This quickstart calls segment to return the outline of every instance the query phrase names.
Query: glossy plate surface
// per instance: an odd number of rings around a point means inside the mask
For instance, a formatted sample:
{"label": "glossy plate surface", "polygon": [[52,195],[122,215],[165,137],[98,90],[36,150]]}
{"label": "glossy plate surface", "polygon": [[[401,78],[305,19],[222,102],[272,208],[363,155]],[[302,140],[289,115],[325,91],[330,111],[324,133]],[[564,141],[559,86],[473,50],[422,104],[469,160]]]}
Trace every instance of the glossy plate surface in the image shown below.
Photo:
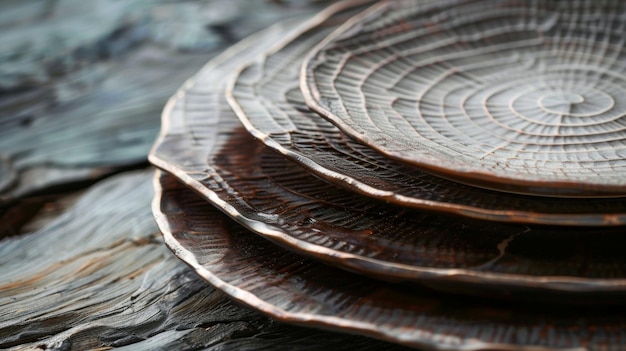
{"label": "glossy plate surface", "polygon": [[216,85],[243,54],[241,50],[252,50],[250,43],[263,45],[281,30],[276,26],[260,37],[253,38],[219,57],[185,85],[169,103],[163,116],[163,131],[149,158],[155,165],[170,172],[228,215],[256,233],[293,250],[345,268],[391,280],[404,280],[463,286],[466,292],[478,291],[483,288],[500,293],[533,291],[545,294],[595,296],[588,302],[602,302],[605,295],[619,294],[626,290],[626,260],[622,248],[626,238],[622,228],[587,229],[558,227],[535,227],[487,222],[433,214],[395,206],[352,193],[316,178],[296,164],[269,150],[247,133],[227,104],[222,91]]}
{"label": "glossy plate surface", "polygon": [[420,288],[381,282],[332,268],[286,251],[252,234],[219,212],[203,199],[169,175],[162,173],[155,178],[156,195],[153,204],[153,210],[166,243],[175,254],[192,267],[206,280],[236,300],[271,316],[280,321],[361,334],[423,349],[450,350],[563,350],[618,349],[623,345],[626,326],[625,312],[622,307],[592,308],[567,306],[562,308],[534,303],[515,302],[510,304],[447,295]]}
{"label": "glossy plate surface", "polygon": [[623,44],[626,4],[619,2],[571,1],[507,2],[451,0],[437,1],[387,1],[354,18],[332,34],[314,50],[303,68],[303,92],[310,107],[329,119],[350,136],[392,158],[477,186],[530,194],[562,196],[624,196],[626,192],[626,67],[626,51]]}
{"label": "glossy plate surface", "polygon": [[597,226],[626,224],[626,199],[600,199],[593,201],[586,199],[569,199],[527,196],[504,193],[477,188],[444,179],[392,160],[349,138],[335,126],[307,108],[299,86],[300,69],[305,55],[323,38],[354,14],[363,9],[363,2],[350,1],[335,5],[293,31],[282,40],[257,57],[251,57],[249,61],[232,80],[227,89],[227,98],[233,109],[248,131],[270,148],[284,155],[324,179],[364,195],[406,206],[432,211],[451,213],[494,221],[563,225]]}

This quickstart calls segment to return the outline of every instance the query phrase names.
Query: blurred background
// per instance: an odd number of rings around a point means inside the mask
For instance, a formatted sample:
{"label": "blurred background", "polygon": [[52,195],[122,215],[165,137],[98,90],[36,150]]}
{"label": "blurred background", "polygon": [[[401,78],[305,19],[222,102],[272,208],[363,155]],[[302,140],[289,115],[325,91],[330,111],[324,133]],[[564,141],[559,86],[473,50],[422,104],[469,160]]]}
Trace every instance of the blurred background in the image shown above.
{"label": "blurred background", "polygon": [[[160,113],[168,98],[212,57],[242,38],[287,17],[309,12],[321,6],[316,1],[216,0],[89,0],[2,0],[0,4],[0,136],[0,236],[19,234],[21,225],[46,202],[46,195],[82,187],[113,173],[147,166],[146,156],[160,128]],[[15,211],[15,204],[26,206],[27,210]]]}

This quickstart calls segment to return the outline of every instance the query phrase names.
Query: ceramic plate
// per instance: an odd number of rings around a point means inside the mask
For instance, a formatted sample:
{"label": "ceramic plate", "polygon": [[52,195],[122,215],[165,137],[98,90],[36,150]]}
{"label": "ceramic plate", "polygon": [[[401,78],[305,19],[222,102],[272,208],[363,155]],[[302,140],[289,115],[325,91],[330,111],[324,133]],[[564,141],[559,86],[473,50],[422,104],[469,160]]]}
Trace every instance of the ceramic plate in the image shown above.
{"label": "ceramic plate", "polygon": [[363,2],[349,1],[335,5],[301,26],[257,57],[251,56],[249,61],[231,81],[227,90],[227,97],[231,106],[248,131],[270,148],[284,155],[324,179],[364,195],[406,206],[432,211],[451,213],[494,221],[583,226],[626,225],[626,199],[603,199],[599,200],[551,198],[518,195],[480,189],[444,179],[392,160],[349,138],[336,127],[307,108],[299,87],[300,68],[305,55],[321,40],[349,17],[363,8]]}
{"label": "ceramic plate", "polygon": [[488,188],[539,195],[566,196],[625,196],[626,192],[626,62],[622,30],[626,24],[626,5],[621,2],[570,1],[506,2],[456,0],[438,1],[387,1],[352,19],[320,43],[307,60],[303,72],[303,92],[310,107],[326,117],[350,136],[390,157],[466,183]]}

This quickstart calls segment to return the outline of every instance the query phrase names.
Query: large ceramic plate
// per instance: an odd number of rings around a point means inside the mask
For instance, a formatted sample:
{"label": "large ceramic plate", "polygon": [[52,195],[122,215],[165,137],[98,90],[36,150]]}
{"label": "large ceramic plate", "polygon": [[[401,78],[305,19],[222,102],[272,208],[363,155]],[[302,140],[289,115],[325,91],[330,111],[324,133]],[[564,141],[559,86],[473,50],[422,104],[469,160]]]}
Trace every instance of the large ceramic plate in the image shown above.
{"label": "large ceramic plate", "polygon": [[310,49],[350,16],[362,8],[362,2],[342,2],[323,12],[257,57],[252,56],[249,61],[231,81],[226,91],[229,102],[248,131],[270,148],[280,153],[327,180],[359,193],[386,201],[425,210],[443,212],[496,221],[585,226],[614,225],[626,225],[626,199],[604,199],[600,200],[551,198],[516,195],[481,189],[446,180],[391,160],[365,146],[353,141],[332,124],[306,108],[304,98],[300,92],[298,80],[303,59]]}
{"label": "large ceramic plate", "polygon": [[[290,249],[348,269],[391,280],[417,281],[452,288],[463,285],[463,293],[513,293],[540,292],[544,295],[557,295],[560,299],[619,294],[626,290],[626,259],[621,250],[625,237],[622,228],[587,229],[555,227],[535,227],[487,222],[434,214],[390,205],[338,188],[315,177],[296,164],[269,150],[247,133],[225,101],[223,93],[214,82],[223,81],[223,77],[242,55],[240,49],[251,50],[250,43],[262,45],[279,33],[281,28],[273,28],[263,36],[250,39],[212,62],[182,89],[170,102],[165,110],[162,133],[149,158],[155,165],[170,172],[224,212],[251,230]],[[604,302],[604,298],[589,298],[588,302]]]}
{"label": "large ceramic plate", "polygon": [[434,1],[388,1],[351,20],[330,36],[314,50],[303,69],[303,92],[311,108],[323,115],[352,137],[393,158],[474,185],[530,194],[564,196],[626,196],[626,55],[623,43],[626,9],[624,2],[566,1]]}
{"label": "large ceramic plate", "polygon": [[385,283],[338,270],[285,251],[254,235],[221,214],[203,199],[170,176],[163,174],[155,178],[156,193],[153,210],[166,243],[176,255],[197,271],[202,277],[237,301],[285,322],[361,334],[423,349],[450,350],[521,350],[534,351],[555,350],[620,349],[623,345],[624,332],[626,325],[625,310],[621,307],[598,307],[541,305],[535,302],[522,302],[504,303],[446,295],[415,287]]}

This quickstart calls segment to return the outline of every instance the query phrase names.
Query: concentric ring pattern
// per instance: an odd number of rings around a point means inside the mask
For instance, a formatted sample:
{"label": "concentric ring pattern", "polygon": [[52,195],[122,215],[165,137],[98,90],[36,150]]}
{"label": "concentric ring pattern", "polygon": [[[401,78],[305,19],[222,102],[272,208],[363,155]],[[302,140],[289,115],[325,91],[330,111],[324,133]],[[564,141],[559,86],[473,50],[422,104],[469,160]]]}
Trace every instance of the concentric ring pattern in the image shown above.
{"label": "concentric ring pattern", "polygon": [[303,91],[311,107],[328,118],[348,134],[389,156],[475,185],[542,195],[573,196],[626,195],[626,51],[623,46],[626,26],[626,3],[613,1],[456,1],[392,1],[384,3],[347,23],[318,46],[304,66]]}
{"label": "concentric ring pattern", "polygon": [[626,224],[626,198],[612,198],[590,201],[585,198],[576,199],[570,198],[526,196],[476,188],[431,175],[418,169],[390,159],[348,137],[332,124],[306,108],[304,98],[299,88],[298,80],[303,59],[318,42],[351,16],[361,10],[363,1],[342,2],[322,12],[256,57],[251,55],[248,62],[233,77],[226,90],[227,98],[232,108],[248,131],[268,147],[303,166],[310,172],[352,191],[389,202],[430,211],[453,213],[471,217],[495,221],[565,225],[601,226]]}

